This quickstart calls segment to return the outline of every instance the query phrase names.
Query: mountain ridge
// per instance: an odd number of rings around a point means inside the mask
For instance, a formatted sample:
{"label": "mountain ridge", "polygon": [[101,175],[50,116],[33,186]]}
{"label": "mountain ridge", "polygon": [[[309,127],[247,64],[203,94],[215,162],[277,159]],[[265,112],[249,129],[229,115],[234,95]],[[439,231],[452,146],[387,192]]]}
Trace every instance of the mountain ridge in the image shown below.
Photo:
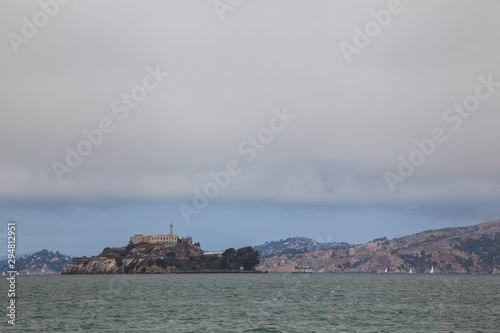
{"label": "mountain ridge", "polygon": [[269,241],[262,244],[254,247],[255,250],[259,251],[261,257],[265,257],[276,254],[283,253],[281,254],[308,252],[316,250],[335,248],[342,247],[348,247],[352,245],[344,242],[339,243],[335,242],[318,242],[310,238],[304,237],[290,237],[286,239],[281,239],[278,241]]}
{"label": "mountain ridge", "polygon": [[288,272],[298,265],[309,266],[318,272],[382,272],[386,270],[394,272],[429,272],[433,266],[435,272],[450,273],[481,273],[500,274],[500,220],[496,220],[466,227],[457,227],[423,231],[418,233],[389,240],[385,238],[380,238],[363,244],[352,246],[348,248],[326,249],[297,254],[277,254],[271,257],[264,257],[257,269],[273,272]]}

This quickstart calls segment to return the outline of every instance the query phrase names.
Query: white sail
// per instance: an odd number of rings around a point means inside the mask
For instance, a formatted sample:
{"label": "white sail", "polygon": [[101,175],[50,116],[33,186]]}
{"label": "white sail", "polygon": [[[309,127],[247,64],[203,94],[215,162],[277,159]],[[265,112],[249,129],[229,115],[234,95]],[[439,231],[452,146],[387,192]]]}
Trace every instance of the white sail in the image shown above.
{"label": "white sail", "polygon": [[430,271],[431,274],[434,273],[434,268],[433,265]]}
{"label": "white sail", "polygon": [[388,268],[386,268],[384,272],[385,273],[389,272],[388,271]]}
{"label": "white sail", "polygon": [[413,272],[411,268],[409,273],[412,274]]}

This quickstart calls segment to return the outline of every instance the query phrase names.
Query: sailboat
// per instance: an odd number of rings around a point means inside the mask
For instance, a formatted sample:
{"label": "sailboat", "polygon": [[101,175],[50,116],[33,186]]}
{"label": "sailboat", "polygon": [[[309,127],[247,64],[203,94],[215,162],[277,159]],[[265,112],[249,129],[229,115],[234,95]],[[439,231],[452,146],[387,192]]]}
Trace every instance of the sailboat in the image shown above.
{"label": "sailboat", "polygon": [[411,268],[409,273],[412,274],[413,272],[413,270]]}
{"label": "sailboat", "polygon": [[385,273],[389,272],[388,271],[388,268],[386,268],[384,272]]}
{"label": "sailboat", "polygon": [[430,271],[431,274],[435,273],[434,272],[434,267],[433,265]]}

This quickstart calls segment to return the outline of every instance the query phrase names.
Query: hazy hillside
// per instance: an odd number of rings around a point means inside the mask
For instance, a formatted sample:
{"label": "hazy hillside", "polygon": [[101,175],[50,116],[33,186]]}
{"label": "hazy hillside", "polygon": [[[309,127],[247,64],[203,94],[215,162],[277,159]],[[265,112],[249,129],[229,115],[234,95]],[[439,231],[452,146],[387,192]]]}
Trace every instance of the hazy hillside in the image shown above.
{"label": "hazy hillside", "polygon": [[390,240],[383,238],[364,244],[343,248],[313,251],[306,253],[297,253],[279,254],[263,259],[257,269],[279,272],[291,271],[295,265],[301,265],[312,266],[316,272],[383,272],[387,268],[389,272],[429,272],[433,265],[435,272],[452,273],[489,273],[500,274],[500,220],[467,227],[450,228],[426,231],[413,235]]}
{"label": "hazy hillside", "polygon": [[[23,275],[28,274],[60,274],[64,266],[71,263],[71,258],[58,252],[54,253],[44,249],[31,255],[25,255],[20,258],[16,258],[16,271]],[[7,260],[2,262],[0,270],[2,272],[9,270],[7,266]]]}
{"label": "hazy hillside", "polygon": [[[8,255],[5,255],[0,257],[0,270],[3,269],[4,266],[8,264]],[[29,256],[35,253],[24,253],[26,254],[16,255],[17,259],[24,258]]]}
{"label": "hazy hillside", "polygon": [[324,250],[334,248],[345,247],[349,247],[349,244],[345,243],[334,243],[336,242],[321,243],[317,242],[312,239],[304,237],[294,237],[292,238],[282,239],[278,241],[273,241],[254,247],[261,255],[261,257],[267,257],[272,256],[278,254],[297,254],[314,251],[320,250]]}

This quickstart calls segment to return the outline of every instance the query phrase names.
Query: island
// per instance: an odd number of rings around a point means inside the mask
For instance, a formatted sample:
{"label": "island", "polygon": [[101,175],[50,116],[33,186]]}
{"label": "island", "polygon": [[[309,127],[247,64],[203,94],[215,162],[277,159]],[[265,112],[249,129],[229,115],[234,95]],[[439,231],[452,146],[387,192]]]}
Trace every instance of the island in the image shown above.
{"label": "island", "polygon": [[173,234],[173,224],[170,224],[170,235],[155,235],[145,236],[141,234],[136,234],[130,238],[129,244],[125,247],[113,248],[106,247],[99,256],[89,257],[72,257],[72,263],[64,267],[61,274],[149,274],[182,273],[263,273],[254,269],[259,263],[259,253],[250,246],[237,249],[232,248],[219,252],[203,253],[198,242],[193,245],[191,237],[180,238]]}

